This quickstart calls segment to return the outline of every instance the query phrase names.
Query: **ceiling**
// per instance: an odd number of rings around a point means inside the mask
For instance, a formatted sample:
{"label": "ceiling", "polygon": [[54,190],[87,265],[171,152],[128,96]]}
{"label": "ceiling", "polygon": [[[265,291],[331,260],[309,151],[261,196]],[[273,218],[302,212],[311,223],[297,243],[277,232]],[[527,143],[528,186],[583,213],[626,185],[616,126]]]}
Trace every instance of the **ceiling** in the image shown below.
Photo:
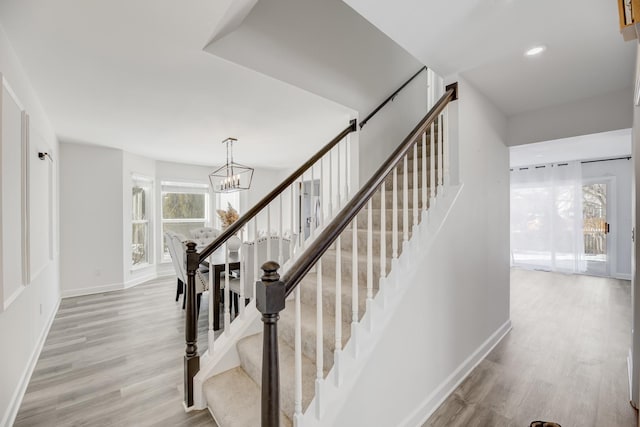
{"label": "ceiling", "polygon": [[[454,1],[416,0],[395,0],[391,2],[373,2],[369,0],[343,0],[413,55],[440,74],[446,76],[458,73],[473,84],[488,97],[508,116],[604,94],[632,86],[635,61],[636,43],[623,41],[618,29],[618,10],[615,2],[600,0],[459,0]],[[538,57],[525,57],[524,53],[528,48],[541,44],[547,46],[547,51]]]}
{"label": "ceiling", "polygon": [[220,8],[231,4],[231,0],[193,0],[186,2],[147,0],[128,1],[4,0],[0,4],[0,21],[48,115],[60,140],[111,146],[157,159],[211,165],[223,163],[225,151],[221,141],[230,136],[239,138],[234,157],[239,162],[261,167],[296,167],[347,125],[352,111],[333,102],[202,51],[220,17]]}
{"label": "ceiling", "polygon": [[[460,74],[483,92],[508,116],[621,90],[632,86],[636,43],[623,41],[618,31],[617,6],[602,0],[439,0],[396,0],[392,2],[344,0],[357,14],[339,0],[193,0],[184,3],[155,0],[124,1],[1,0],[0,21],[61,140],[110,146],[157,159],[211,165],[223,163],[224,147],[220,142],[228,136],[238,137],[234,158],[243,163],[261,167],[295,167],[343,128],[354,111],[370,108],[424,63],[443,75]],[[522,53],[536,43],[548,46],[541,57],[527,58]],[[376,26],[404,49],[374,30]]]}
{"label": "ceiling", "polygon": [[341,0],[260,0],[249,10],[244,9],[239,13],[242,19],[234,19],[235,27],[229,32],[229,26],[225,26],[222,34],[215,34],[212,41],[204,48],[207,52],[309,91],[358,111],[362,118],[423,66],[420,62]]}

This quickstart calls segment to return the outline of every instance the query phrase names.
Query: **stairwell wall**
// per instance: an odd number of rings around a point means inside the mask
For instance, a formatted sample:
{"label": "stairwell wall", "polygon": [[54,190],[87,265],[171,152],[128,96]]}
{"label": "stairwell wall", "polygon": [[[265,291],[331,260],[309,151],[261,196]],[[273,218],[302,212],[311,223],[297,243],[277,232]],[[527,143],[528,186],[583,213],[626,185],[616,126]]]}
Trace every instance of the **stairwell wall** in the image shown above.
{"label": "stairwell wall", "polygon": [[[428,110],[427,99],[427,73],[423,72],[414,79],[396,98],[377,113],[359,132],[359,181],[361,187],[366,182],[414,127],[424,116]],[[360,111],[360,119],[364,118],[369,111]]]}
{"label": "stairwell wall", "polygon": [[510,328],[509,313],[509,159],[505,141],[506,121],[504,116],[468,82],[459,79],[460,100],[452,105],[451,124],[459,123],[458,144],[460,179],[463,186],[432,246],[424,251],[405,252],[412,257],[402,275],[409,283],[407,291],[402,296],[397,310],[391,313],[379,339],[368,356],[362,358],[363,369],[342,405],[333,425],[420,425],[439,403],[502,336]]}

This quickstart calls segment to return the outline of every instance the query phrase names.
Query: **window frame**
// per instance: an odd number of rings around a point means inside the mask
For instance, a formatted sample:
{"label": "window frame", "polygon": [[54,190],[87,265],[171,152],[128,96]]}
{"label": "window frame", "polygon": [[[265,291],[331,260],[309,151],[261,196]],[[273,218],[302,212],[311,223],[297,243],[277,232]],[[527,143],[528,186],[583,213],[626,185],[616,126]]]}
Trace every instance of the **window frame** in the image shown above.
{"label": "window frame", "polygon": [[[204,223],[204,226],[209,226],[211,223],[211,212],[209,186],[210,185],[198,182],[189,182],[161,181],[160,188],[160,199],[159,203],[160,207],[160,256],[161,262],[171,262],[170,254],[164,250],[165,246],[164,239],[164,224],[195,223]],[[204,194],[204,218],[164,218],[164,196],[169,193],[176,194]]]}
{"label": "window frame", "polygon": [[[138,270],[149,267],[154,264],[153,243],[153,219],[154,182],[153,178],[141,174],[133,173],[131,176],[131,209],[130,213],[131,229],[130,238],[131,248],[130,271]],[[146,224],[146,245],[147,261],[139,264],[133,264],[133,231],[134,225]],[[138,220],[133,218],[133,211],[134,207],[133,198],[133,188],[137,186],[146,190],[145,202],[144,200],[145,207],[146,219]],[[136,185],[141,183],[144,185]]]}

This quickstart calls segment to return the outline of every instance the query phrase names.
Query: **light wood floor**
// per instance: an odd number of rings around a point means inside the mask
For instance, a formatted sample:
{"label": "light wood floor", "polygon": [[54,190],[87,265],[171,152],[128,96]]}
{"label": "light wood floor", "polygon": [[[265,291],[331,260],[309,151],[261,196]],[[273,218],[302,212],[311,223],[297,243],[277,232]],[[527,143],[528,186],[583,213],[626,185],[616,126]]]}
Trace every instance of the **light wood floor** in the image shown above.
{"label": "light wood floor", "polygon": [[[630,282],[590,277],[512,270],[511,303],[512,331],[431,417],[425,427],[472,427],[528,426],[531,420],[543,419],[559,422],[564,427],[633,427],[637,416],[628,401],[626,357],[630,339]],[[174,303],[175,279],[165,279],[143,284],[129,290],[63,300],[26,393],[15,426],[186,426],[215,425],[207,411],[184,414],[181,403],[184,314],[179,303]],[[206,347],[206,316],[201,317],[198,347],[203,352]],[[203,314],[208,307],[203,300]]]}
{"label": "light wood floor", "polygon": [[[127,290],[81,297],[64,299],[50,331],[18,413],[15,426],[188,426],[216,425],[207,410],[185,414],[182,405],[182,394],[184,342],[184,313],[179,302],[175,302],[176,283],[175,278],[153,281]],[[200,317],[199,332],[199,349],[202,354],[206,348],[206,315]],[[206,314],[207,304],[204,300],[200,312]]]}
{"label": "light wood floor", "polygon": [[463,426],[493,427],[510,426],[526,427],[534,420],[556,421],[564,427],[636,427],[636,413],[629,404],[628,378],[626,358],[630,343],[631,308],[630,283],[626,281],[575,275],[513,270],[511,277],[511,317],[513,329],[508,335],[454,392],[424,425],[424,427]]}

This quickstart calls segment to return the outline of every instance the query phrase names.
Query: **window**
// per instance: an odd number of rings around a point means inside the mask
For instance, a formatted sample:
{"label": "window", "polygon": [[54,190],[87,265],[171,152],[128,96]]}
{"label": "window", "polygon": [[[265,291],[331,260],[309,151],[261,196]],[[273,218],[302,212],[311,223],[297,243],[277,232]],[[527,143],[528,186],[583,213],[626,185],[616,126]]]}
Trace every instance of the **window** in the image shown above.
{"label": "window", "polygon": [[142,266],[150,263],[150,225],[152,188],[152,180],[137,176],[132,176],[132,230],[131,263],[132,267]]}
{"label": "window", "polygon": [[163,258],[168,259],[168,249],[164,239],[164,232],[171,231],[182,235],[186,238],[190,238],[190,230],[203,227],[210,223],[209,216],[209,201],[208,186],[204,184],[162,182],[162,224],[163,246]]}

